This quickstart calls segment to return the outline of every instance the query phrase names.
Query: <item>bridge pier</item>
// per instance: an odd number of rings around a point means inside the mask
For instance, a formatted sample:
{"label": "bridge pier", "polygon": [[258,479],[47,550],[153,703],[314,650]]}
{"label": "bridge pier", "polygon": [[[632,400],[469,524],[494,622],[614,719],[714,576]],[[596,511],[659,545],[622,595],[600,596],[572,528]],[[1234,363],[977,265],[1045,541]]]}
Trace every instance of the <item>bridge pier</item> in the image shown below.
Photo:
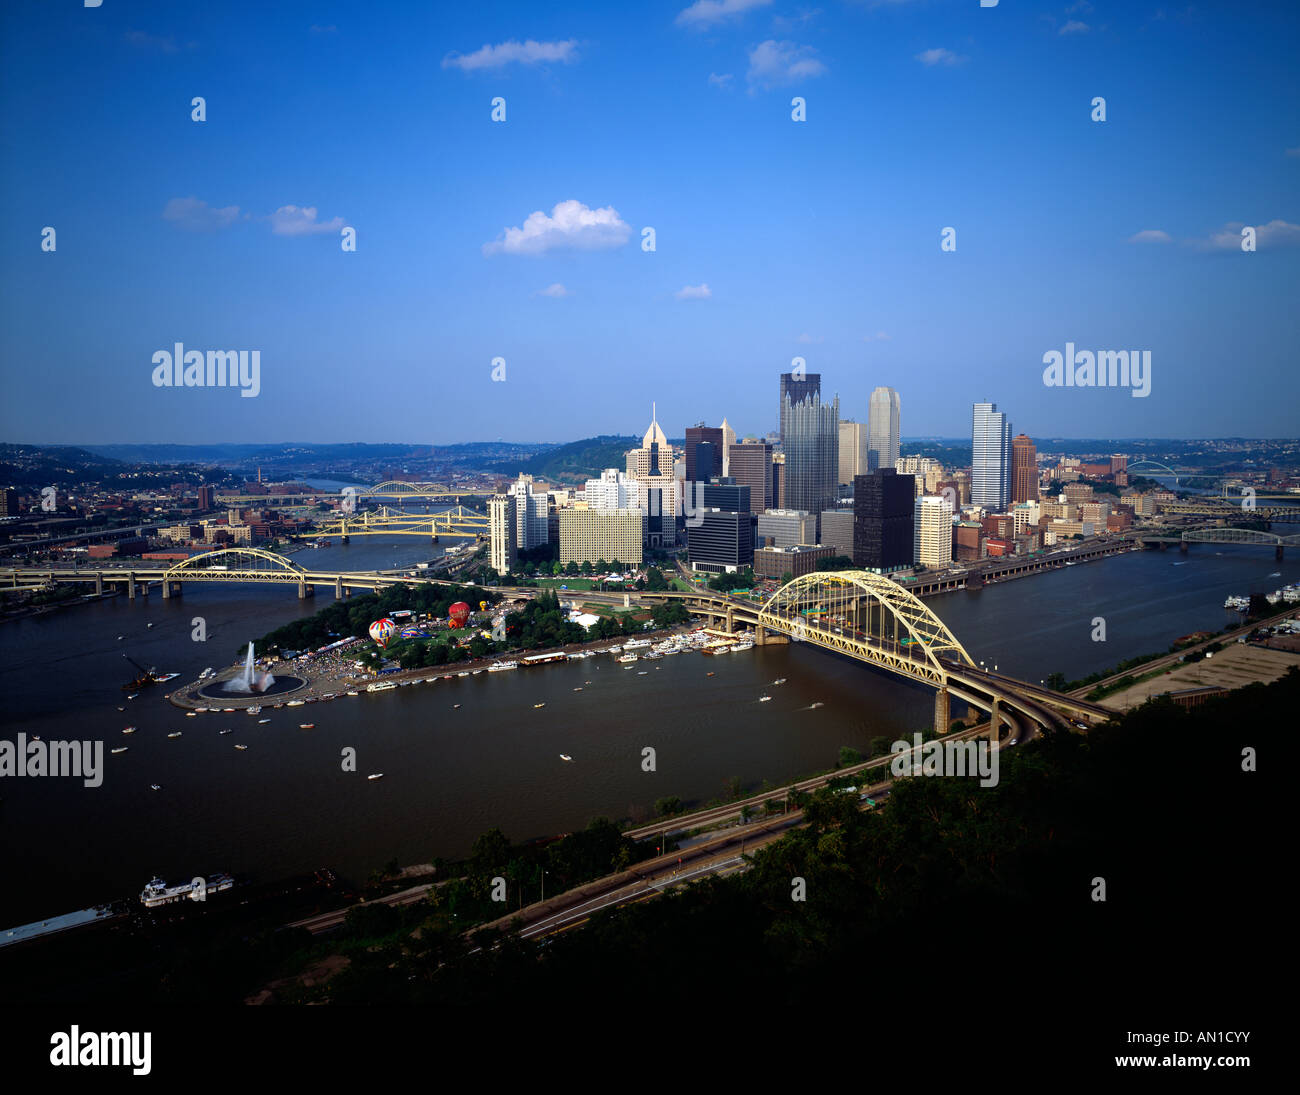
{"label": "bridge pier", "polygon": [[340,538],[340,544],[346,544],[350,543],[350,538],[347,534],[343,534]]}
{"label": "bridge pier", "polygon": [[1283,561],[1284,557],[1284,546],[1280,542],[1275,549],[1275,560],[1279,561]]}
{"label": "bridge pier", "polygon": [[136,585],[133,573],[128,572],[127,577],[126,575],[128,596],[129,600],[134,600],[136,596]]}
{"label": "bridge pier", "polygon": [[315,586],[301,581],[298,583],[298,597],[300,600],[315,596]]}
{"label": "bridge pier", "polygon": [[936,735],[947,734],[950,723],[950,698],[948,690],[945,686],[939,688],[936,693],[934,711],[934,730]]}
{"label": "bridge pier", "polygon": [[162,591],[163,599],[167,600],[171,598],[171,582],[164,578],[162,585]]}
{"label": "bridge pier", "polygon": [[1180,540],[1179,545],[1179,549],[1180,553],[1185,555],[1189,553],[1189,543],[1185,540]]}
{"label": "bridge pier", "polygon": [[729,605],[726,611],[726,632],[731,635],[734,631],[734,609]]}
{"label": "bridge pier", "polygon": [[95,578],[95,591],[97,595],[103,595],[103,576],[102,572],[97,572]]}
{"label": "bridge pier", "polygon": [[341,577],[337,577],[335,580],[335,599],[342,599],[346,596],[346,592],[343,586]]}
{"label": "bridge pier", "polygon": [[995,696],[992,701],[990,712],[990,720],[989,739],[990,743],[995,744],[999,742],[999,725],[1000,721],[999,700]]}

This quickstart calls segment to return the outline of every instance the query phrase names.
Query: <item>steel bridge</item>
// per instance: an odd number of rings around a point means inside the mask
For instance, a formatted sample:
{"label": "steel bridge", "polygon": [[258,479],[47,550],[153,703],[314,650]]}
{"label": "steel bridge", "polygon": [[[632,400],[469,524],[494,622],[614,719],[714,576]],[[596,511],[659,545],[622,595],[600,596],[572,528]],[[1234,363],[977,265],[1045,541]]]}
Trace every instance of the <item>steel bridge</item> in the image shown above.
{"label": "steel bridge", "polygon": [[359,499],[382,498],[396,498],[433,501],[450,501],[459,503],[462,498],[490,493],[482,489],[456,488],[448,485],[435,483],[415,483],[400,481],[388,481],[368,487],[360,486],[342,491],[330,490],[309,490],[304,492],[251,495],[227,492],[218,492],[213,496],[219,504],[284,503],[291,500],[301,501],[334,498],[348,494]]}
{"label": "steel bridge", "polygon": [[490,518],[478,511],[462,506],[435,514],[415,514],[381,505],[377,510],[360,512],[352,515],[344,515],[319,524],[312,535],[321,536],[339,536],[346,542],[351,536],[423,536],[437,543],[439,536],[466,537],[486,537],[490,531]]}
{"label": "steel bridge", "polygon": [[1000,711],[1004,706],[1012,716],[1049,729],[1069,729],[1070,716],[1103,721],[1113,714],[1103,707],[979,669],[950,630],[919,598],[888,578],[861,571],[808,573],[786,584],[761,605],[709,591],[639,594],[641,602],[681,602],[694,612],[710,619],[725,633],[733,633],[739,623],[754,628],[756,643],[798,641],[821,647],[936,689],[934,723],[936,732],[947,733],[950,693],[990,713],[991,735],[996,741]]}
{"label": "steel bridge", "polygon": [[1285,547],[1300,547],[1300,534],[1283,535],[1269,531],[1215,525],[1192,528],[1168,527],[1140,530],[1130,530],[1125,536],[1138,542],[1159,544],[1162,549],[1172,543],[1178,544],[1180,552],[1186,554],[1191,544],[1226,544],[1260,546],[1272,546],[1275,550],[1275,558],[1283,560]]}

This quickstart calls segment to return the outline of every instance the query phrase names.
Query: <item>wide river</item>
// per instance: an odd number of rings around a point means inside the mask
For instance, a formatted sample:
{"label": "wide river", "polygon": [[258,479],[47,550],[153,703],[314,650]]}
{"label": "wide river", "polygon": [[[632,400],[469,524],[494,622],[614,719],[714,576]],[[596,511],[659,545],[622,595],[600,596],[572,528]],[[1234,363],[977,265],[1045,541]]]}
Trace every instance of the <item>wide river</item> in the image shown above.
{"label": "wide river", "polygon": [[[265,726],[243,713],[186,718],[163,699],[165,684],[127,702],[120,686],[136,674],[123,655],[192,681],[206,666],[228,666],[246,641],[325,604],[330,590],[301,603],[292,590],[190,584],[179,598],[112,599],[0,625],[1,738],[13,740],[19,731],[49,740],[103,740],[106,774],[98,789],[72,779],[5,778],[0,788],[0,928],[134,894],[156,873],[173,881],[222,870],[268,880],[328,865],[358,881],[392,857],[406,864],[464,855],[478,834],[496,825],[515,841],[577,829],[596,816],[648,818],[658,797],[676,795],[691,804],[722,795],[728,781],[779,783],[832,766],[842,745],[865,750],[875,736],[895,737],[930,724],[932,692],[800,643],[713,658],[690,653],[624,668],[607,655],[569,664],[469,677],[278,711]],[[1223,598],[1300,581],[1300,562],[1275,562],[1272,550],[1201,545],[1184,557],[1175,551],[1128,554],[928,601],[976,659],[1034,681],[1058,670],[1077,678],[1136,654],[1165,649],[1174,637],[1236,620],[1222,608]],[[297,559],[313,568],[357,570],[412,564],[439,550],[416,538],[393,538],[303,552]],[[343,772],[341,754],[355,747],[359,772]],[[1106,642],[1092,642],[1095,617],[1105,618]],[[207,642],[193,641],[194,619],[206,620]],[[644,748],[655,749],[656,771],[641,768]]]}

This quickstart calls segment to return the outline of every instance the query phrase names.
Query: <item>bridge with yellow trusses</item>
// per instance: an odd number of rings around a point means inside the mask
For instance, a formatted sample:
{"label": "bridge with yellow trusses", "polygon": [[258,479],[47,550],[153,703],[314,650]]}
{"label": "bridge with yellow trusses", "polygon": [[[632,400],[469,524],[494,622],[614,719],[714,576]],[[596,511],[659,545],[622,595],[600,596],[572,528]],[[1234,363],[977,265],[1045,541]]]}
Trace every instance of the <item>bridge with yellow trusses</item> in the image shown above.
{"label": "bridge with yellow trusses", "polygon": [[319,524],[310,536],[340,536],[345,542],[352,536],[422,536],[437,542],[440,536],[463,537],[486,537],[490,531],[490,518],[483,513],[461,506],[442,512],[429,514],[415,514],[382,506],[375,510],[340,516]]}
{"label": "bridge with yellow trusses", "polygon": [[753,627],[757,643],[797,641],[820,647],[935,688],[935,732],[947,732],[950,694],[990,713],[991,733],[995,740],[1003,707],[1016,719],[1048,729],[1069,729],[1071,717],[1104,721],[1112,714],[1103,707],[979,669],[951,631],[918,597],[886,577],[862,571],[811,572],[787,583],[762,604],[708,591],[641,593],[638,600],[653,603],[681,602],[695,613],[711,619],[726,633],[733,633],[738,624]]}
{"label": "bridge with yellow trusses", "polygon": [[460,488],[449,485],[429,482],[386,481],[372,486],[345,487],[341,490],[311,490],[302,492],[253,495],[230,492],[217,492],[214,496],[218,504],[284,503],[291,501],[318,501],[324,499],[350,496],[357,499],[394,498],[438,502],[448,501],[459,504],[461,499],[491,493],[483,489]]}

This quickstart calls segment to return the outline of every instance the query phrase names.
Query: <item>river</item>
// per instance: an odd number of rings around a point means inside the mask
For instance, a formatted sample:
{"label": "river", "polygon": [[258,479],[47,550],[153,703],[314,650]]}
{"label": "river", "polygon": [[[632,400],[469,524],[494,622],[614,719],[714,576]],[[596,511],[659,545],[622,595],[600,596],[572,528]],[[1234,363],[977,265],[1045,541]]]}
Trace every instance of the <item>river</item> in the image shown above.
{"label": "river", "polygon": [[[135,673],[122,654],[192,681],[204,667],[229,665],[246,642],[325,603],[328,591],[301,603],[292,589],[194,584],[178,598],[118,598],[6,623],[0,629],[0,681],[5,739],[21,731],[50,740],[104,740],[106,776],[98,789],[72,779],[7,778],[0,786],[0,927],[136,893],[155,873],[174,880],[223,869],[266,880],[328,865],[358,881],[391,857],[407,864],[464,855],[477,835],[495,825],[516,841],[582,828],[593,816],[648,818],[656,799],[674,794],[689,803],[720,796],[727,781],[780,783],[833,765],[841,745],[866,750],[874,736],[894,737],[930,724],[932,692],[800,643],[708,659],[691,653],[623,668],[609,657],[434,683],[264,714],[267,726],[242,713],[188,718],[165,701],[161,685],[128,702],[120,686]],[[1175,551],[1135,553],[929,600],[976,660],[1035,681],[1056,670],[1076,678],[1137,654],[1165,649],[1173,637],[1238,619],[1221,608],[1225,597],[1300,581],[1300,564],[1275,562],[1270,549],[1198,545],[1185,557]],[[417,538],[374,538],[303,553],[314,569],[365,569],[415,563],[440,550]],[[358,772],[343,772],[341,755],[348,746],[358,751]],[[1106,620],[1106,642],[1091,641],[1095,616]],[[193,640],[196,616],[206,623],[206,642]],[[642,770],[646,747],[655,750],[655,771]]]}

